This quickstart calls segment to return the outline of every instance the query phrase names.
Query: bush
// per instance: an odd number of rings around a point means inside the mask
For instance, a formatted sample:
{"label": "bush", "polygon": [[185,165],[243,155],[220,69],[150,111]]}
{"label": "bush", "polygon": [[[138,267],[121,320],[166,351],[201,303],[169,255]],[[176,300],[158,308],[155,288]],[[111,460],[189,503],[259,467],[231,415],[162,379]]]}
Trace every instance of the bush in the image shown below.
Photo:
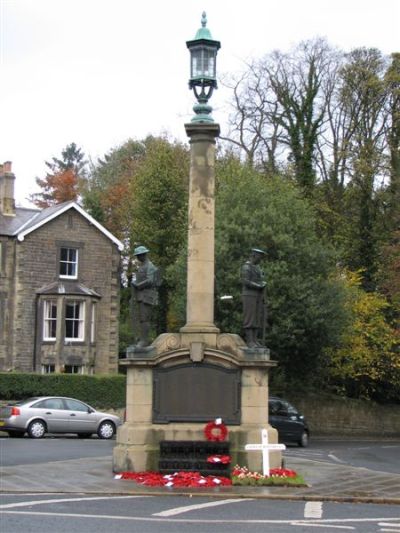
{"label": "bush", "polygon": [[32,373],[0,373],[0,400],[18,400],[38,396],[66,396],[75,398],[92,405],[97,408],[110,408],[117,409],[125,406],[126,400],[126,377],[121,375],[101,376],[95,376],[64,374],[48,374],[44,375]]}

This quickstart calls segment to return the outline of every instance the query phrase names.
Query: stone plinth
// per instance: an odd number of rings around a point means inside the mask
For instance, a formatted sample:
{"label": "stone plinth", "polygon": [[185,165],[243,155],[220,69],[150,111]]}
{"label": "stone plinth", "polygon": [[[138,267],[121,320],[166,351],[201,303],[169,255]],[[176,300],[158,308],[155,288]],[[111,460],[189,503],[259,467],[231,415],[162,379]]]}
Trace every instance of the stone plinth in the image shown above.
{"label": "stone plinth", "polygon": [[[215,342],[211,347],[192,334],[163,334],[154,342],[150,351],[136,352],[132,358],[121,360],[121,364],[127,367],[127,397],[126,422],[118,429],[117,442],[113,456],[113,466],[115,472],[126,471],[157,470],[159,458],[159,443],[164,440],[204,440],[204,425],[214,418],[204,413],[202,420],[190,421],[188,413],[183,410],[183,420],[164,423],[155,423],[157,396],[155,376],[163,369],[170,371],[184,368],[188,371],[207,367],[220,369],[222,381],[225,372],[237,372],[239,378],[237,403],[239,407],[239,417],[234,424],[228,424],[230,447],[233,464],[247,465],[251,470],[262,471],[262,453],[246,452],[244,448],[247,443],[257,443],[261,441],[261,430],[267,427],[270,443],[277,443],[277,432],[268,425],[268,379],[269,369],[275,366],[275,362],[269,359],[268,349],[248,350],[240,337],[235,335],[221,334],[215,336]],[[200,403],[213,392],[200,380],[198,389],[190,391],[196,396],[196,401]],[[281,466],[281,452],[271,452],[271,468]],[[213,386],[217,388],[217,379]],[[236,388],[232,387],[232,395]],[[230,400],[235,403],[235,397]]]}

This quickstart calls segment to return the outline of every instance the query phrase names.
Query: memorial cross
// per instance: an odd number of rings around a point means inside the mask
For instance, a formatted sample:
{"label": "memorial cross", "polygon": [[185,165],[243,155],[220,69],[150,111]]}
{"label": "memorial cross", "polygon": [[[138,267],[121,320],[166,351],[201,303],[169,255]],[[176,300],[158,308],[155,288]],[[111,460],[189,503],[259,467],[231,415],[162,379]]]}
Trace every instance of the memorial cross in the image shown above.
{"label": "memorial cross", "polygon": [[270,451],[282,450],[286,449],[286,446],[282,444],[269,444],[268,439],[268,433],[266,429],[261,430],[261,437],[262,441],[261,444],[249,444],[245,445],[245,451],[262,451],[263,471],[263,475],[269,477],[270,473],[270,466],[269,455]]}

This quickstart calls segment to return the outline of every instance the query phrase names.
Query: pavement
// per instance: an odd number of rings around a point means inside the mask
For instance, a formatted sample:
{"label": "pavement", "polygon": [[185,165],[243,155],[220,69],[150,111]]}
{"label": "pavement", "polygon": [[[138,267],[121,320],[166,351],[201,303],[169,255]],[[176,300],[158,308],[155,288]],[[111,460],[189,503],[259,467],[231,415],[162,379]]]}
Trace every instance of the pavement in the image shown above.
{"label": "pavement", "polygon": [[362,468],[296,457],[285,457],[285,466],[298,472],[306,481],[308,487],[246,487],[236,486],[209,488],[189,488],[143,487],[132,481],[115,479],[112,469],[112,458],[107,456],[87,459],[57,461],[48,463],[5,467],[0,467],[0,493],[44,493],[128,495],[155,495],[159,496],[182,495],[222,498],[234,497],[294,500],[400,504],[400,475],[374,471]]}

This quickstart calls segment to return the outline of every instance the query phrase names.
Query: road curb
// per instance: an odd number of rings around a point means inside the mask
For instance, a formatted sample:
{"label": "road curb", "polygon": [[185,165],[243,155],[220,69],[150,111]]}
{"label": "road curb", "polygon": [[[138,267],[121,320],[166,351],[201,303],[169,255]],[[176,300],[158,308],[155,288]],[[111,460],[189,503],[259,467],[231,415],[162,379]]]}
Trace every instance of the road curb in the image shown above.
{"label": "road curb", "polygon": [[109,495],[110,497],[127,495],[147,497],[168,497],[185,496],[191,498],[206,498],[224,499],[228,498],[259,499],[294,501],[319,501],[324,502],[347,503],[379,504],[400,505],[400,498],[360,497],[326,496],[319,494],[312,494],[296,495],[292,493],[284,494],[262,494],[255,492],[244,494],[240,492],[214,492],[210,491],[202,492],[201,489],[192,489],[185,491],[181,489],[177,490],[172,489],[164,490],[160,489],[156,490],[145,490],[138,488],[110,492],[106,490],[98,490],[84,491],[80,490],[74,491],[67,490],[61,491],[37,490],[25,489],[11,491],[0,489],[0,493],[24,494],[28,492],[31,494],[51,494],[55,495],[64,494],[79,495],[77,494],[94,495]]}

